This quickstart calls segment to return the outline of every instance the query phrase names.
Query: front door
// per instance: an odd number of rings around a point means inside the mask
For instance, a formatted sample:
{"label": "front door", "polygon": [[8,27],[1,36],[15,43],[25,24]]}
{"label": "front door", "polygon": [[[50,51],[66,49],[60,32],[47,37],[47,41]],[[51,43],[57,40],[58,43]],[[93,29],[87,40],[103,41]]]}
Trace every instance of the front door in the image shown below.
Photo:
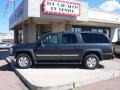
{"label": "front door", "polygon": [[76,34],[72,33],[66,33],[61,35],[62,38],[61,41],[62,39],[61,43],[62,43],[60,47],[61,56],[61,60],[80,60],[80,54],[79,56],[80,52],[79,49],[79,44],[77,39]]}
{"label": "front door", "polygon": [[58,46],[59,42],[58,37],[58,34],[47,34],[41,39],[40,43],[41,41],[41,44],[37,46],[36,50],[35,51],[36,55],[36,59],[39,60],[59,60],[60,56],[59,44]]}

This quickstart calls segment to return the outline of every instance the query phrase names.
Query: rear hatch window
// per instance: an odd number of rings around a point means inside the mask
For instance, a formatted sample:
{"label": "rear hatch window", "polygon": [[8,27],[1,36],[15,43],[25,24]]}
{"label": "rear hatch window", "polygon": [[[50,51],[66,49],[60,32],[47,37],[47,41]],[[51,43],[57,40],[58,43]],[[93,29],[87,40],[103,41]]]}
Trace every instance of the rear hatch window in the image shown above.
{"label": "rear hatch window", "polygon": [[81,33],[81,35],[83,39],[84,42],[87,43],[110,43],[109,39],[107,38],[108,37],[103,34],[95,33]]}

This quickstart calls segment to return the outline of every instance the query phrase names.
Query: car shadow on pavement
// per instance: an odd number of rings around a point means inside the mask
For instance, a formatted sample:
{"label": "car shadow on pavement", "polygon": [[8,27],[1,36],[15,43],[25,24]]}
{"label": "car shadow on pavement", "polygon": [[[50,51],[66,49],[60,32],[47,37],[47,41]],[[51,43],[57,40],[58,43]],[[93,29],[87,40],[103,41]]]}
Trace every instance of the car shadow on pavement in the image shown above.
{"label": "car shadow on pavement", "polygon": [[115,55],[115,59],[116,58],[120,59],[120,55]]}
{"label": "car shadow on pavement", "polygon": [[0,67],[0,71],[13,71],[13,70],[10,66],[9,64],[6,64]]}
{"label": "car shadow on pavement", "polygon": [[50,69],[61,68],[62,70],[62,68],[66,69],[71,68],[69,69],[79,68],[83,69],[84,67],[82,65],[78,64],[35,64],[37,65],[33,65],[32,68],[37,69],[43,68]]}
{"label": "car shadow on pavement", "polygon": [[99,64],[97,68],[100,69],[104,69],[104,65]]}
{"label": "car shadow on pavement", "polygon": [[[39,69],[43,68],[50,69],[58,69],[56,68],[61,69],[86,69],[83,65],[79,64],[35,64],[37,65],[33,65],[32,68],[35,69]],[[97,68],[98,69],[103,69],[105,67],[103,65],[99,64]]]}

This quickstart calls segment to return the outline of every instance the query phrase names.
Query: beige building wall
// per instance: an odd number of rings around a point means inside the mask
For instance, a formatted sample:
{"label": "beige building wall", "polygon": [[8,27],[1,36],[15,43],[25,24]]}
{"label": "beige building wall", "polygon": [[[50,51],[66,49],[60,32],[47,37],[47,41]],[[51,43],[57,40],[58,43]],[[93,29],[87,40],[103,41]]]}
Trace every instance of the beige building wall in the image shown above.
{"label": "beige building wall", "polygon": [[63,23],[61,22],[54,22],[50,24],[40,24],[30,23],[22,25],[23,35],[23,41],[21,42],[26,43],[31,43],[36,41],[36,39],[39,39],[44,33],[49,32],[60,32],[71,31],[72,27],[72,25]]}
{"label": "beige building wall", "polygon": [[27,31],[28,33],[27,28],[27,24],[23,25],[22,26],[23,35],[23,39],[22,43],[28,42],[27,41]]}
{"label": "beige building wall", "polygon": [[28,23],[27,25],[23,25],[22,27],[23,33],[23,43],[31,43],[36,41],[36,24],[34,23]]}
{"label": "beige building wall", "polygon": [[52,32],[64,32],[65,30],[65,24],[63,23],[52,23]]}
{"label": "beige building wall", "polygon": [[51,24],[44,24],[43,27],[43,31],[42,29],[43,33],[50,32],[52,31],[52,27]]}
{"label": "beige building wall", "polygon": [[72,30],[72,25],[70,24],[65,24],[65,31],[68,32]]}

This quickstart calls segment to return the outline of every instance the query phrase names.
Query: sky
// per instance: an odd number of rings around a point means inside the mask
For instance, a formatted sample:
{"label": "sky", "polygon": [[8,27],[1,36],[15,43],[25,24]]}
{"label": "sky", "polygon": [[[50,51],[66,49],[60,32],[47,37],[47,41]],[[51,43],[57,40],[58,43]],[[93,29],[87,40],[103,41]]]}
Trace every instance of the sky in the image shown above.
{"label": "sky", "polygon": [[[8,0],[0,0],[0,33],[8,33],[9,32],[9,18],[11,14],[13,13],[14,10],[14,4],[12,3],[9,5],[9,7],[7,8],[6,12],[5,12],[5,8],[6,8],[7,2]],[[17,7],[19,3],[21,2],[22,0],[15,0],[16,4],[15,6]],[[5,13],[4,13],[5,12]]]}
{"label": "sky", "polygon": [[79,0],[81,1],[88,2],[88,6],[92,8],[96,8],[100,9],[104,11],[115,12],[119,13],[120,11],[120,0]]}
{"label": "sky", "polygon": [[[118,12],[119,14],[120,10],[120,0],[76,0],[79,1],[87,2],[89,7],[94,8],[100,9],[104,11],[114,12]],[[14,5],[12,2],[7,9],[6,13],[5,11],[5,8],[8,0],[0,0],[0,33],[8,33],[9,31],[9,18],[12,13],[13,13],[14,9]],[[17,7],[22,0],[15,0],[16,6]]]}

